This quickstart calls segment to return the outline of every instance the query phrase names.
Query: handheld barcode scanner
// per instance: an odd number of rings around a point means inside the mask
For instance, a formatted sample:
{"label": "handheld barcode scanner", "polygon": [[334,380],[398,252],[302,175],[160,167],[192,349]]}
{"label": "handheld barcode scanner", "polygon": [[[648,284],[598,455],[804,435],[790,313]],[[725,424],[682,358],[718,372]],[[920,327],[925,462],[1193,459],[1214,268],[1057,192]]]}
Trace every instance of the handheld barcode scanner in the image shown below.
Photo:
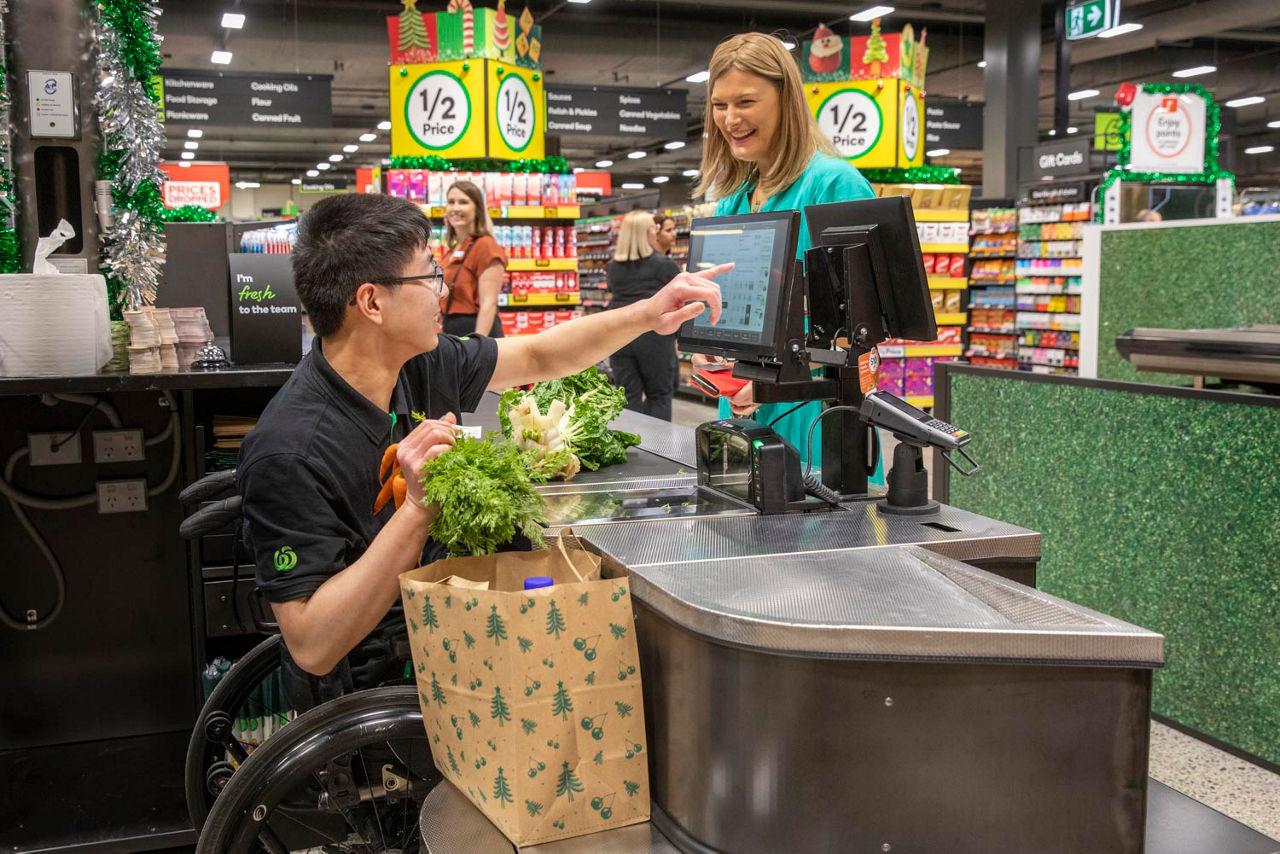
{"label": "handheld barcode scanner", "polygon": [[[958,450],[957,437],[941,429],[909,429],[903,418],[921,425],[933,419],[886,391],[864,395],[859,378],[859,359],[888,337],[933,341],[937,333],[912,210],[905,196],[806,207],[805,215],[813,245],[801,263],[794,260],[801,216],[793,211],[694,220],[690,234],[689,269],[696,271],[730,259],[736,268],[719,277],[723,304],[721,321],[713,327],[703,313],[680,328],[679,349],[736,359],[732,376],[755,382],[755,400],[766,403],[818,400],[831,402],[822,412],[821,481],[801,473],[798,453],[766,426],[730,418],[698,426],[699,483],[749,501],[763,513],[793,512],[838,506],[838,502],[868,499],[867,477],[879,455],[873,426],[890,428],[901,442],[889,475],[890,492],[880,506],[883,512],[921,513],[937,510],[920,484],[924,473],[920,450],[926,445]],[[821,376],[813,376],[812,364],[821,365]]]}

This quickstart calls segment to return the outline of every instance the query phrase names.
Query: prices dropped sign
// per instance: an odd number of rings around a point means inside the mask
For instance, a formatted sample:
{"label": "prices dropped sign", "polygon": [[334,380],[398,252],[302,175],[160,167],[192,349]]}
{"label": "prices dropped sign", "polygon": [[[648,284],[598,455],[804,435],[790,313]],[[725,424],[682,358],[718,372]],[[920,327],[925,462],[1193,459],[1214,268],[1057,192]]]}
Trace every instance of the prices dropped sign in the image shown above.
{"label": "prices dropped sign", "polygon": [[884,128],[884,116],[879,106],[871,95],[859,89],[845,89],[832,94],[820,105],[817,118],[821,131],[832,143],[840,155],[848,159],[862,158],[873,150],[881,138]]}

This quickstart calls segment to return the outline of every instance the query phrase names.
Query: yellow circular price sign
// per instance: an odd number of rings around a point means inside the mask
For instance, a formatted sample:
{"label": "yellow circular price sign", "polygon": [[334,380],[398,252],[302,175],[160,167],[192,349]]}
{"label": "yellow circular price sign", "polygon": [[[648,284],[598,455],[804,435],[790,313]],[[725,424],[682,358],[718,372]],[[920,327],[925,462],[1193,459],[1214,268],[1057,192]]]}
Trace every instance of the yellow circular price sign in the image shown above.
{"label": "yellow circular price sign", "polygon": [[435,151],[451,148],[461,140],[470,125],[471,115],[471,103],[466,88],[458,77],[446,70],[434,70],[421,75],[411,86],[405,100],[405,114],[406,128],[415,141],[425,148]]}

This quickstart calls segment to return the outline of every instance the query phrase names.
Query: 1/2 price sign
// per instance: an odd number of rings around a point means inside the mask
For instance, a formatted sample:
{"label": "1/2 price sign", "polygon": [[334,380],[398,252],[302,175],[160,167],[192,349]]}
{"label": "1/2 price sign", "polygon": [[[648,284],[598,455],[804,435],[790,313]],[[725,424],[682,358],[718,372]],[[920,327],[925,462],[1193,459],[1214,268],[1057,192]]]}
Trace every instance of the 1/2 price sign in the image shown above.
{"label": "1/2 price sign", "polygon": [[486,156],[483,123],[480,116],[485,100],[483,71],[479,62],[470,63],[467,69],[462,61],[390,67],[390,83],[392,156],[435,155],[454,158]]}
{"label": "1/2 price sign", "polygon": [[545,120],[546,114],[545,95],[541,75],[529,70],[493,63],[486,63],[489,67],[487,109],[489,156],[497,158],[528,158],[539,159],[545,156]]}
{"label": "1/2 price sign", "polygon": [[832,143],[841,156],[853,160],[862,158],[873,150],[884,130],[884,119],[882,111],[872,96],[858,89],[845,89],[832,93],[819,107],[817,117],[819,126],[823,133]]}
{"label": "1/2 price sign", "polygon": [[918,88],[913,87],[910,93],[899,79],[832,82],[806,85],[806,98],[822,132],[840,155],[859,167],[882,168],[918,164],[922,159],[922,109]]}

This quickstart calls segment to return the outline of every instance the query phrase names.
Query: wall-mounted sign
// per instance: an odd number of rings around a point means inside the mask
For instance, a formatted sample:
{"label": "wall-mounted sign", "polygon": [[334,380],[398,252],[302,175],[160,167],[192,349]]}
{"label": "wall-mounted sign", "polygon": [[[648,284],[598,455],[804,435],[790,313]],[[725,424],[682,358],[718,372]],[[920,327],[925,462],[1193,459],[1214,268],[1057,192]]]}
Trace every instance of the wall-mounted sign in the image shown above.
{"label": "wall-mounted sign", "polygon": [[981,150],[983,143],[983,102],[964,101],[929,97],[924,104],[925,149],[945,148],[951,150]]}
{"label": "wall-mounted sign", "polygon": [[566,85],[553,85],[546,89],[548,133],[564,135],[591,135],[683,139],[686,133],[687,93],[682,90]]}
{"label": "wall-mounted sign", "polygon": [[1150,93],[1139,87],[1132,104],[1130,116],[1131,139],[1129,167],[1132,171],[1189,174],[1200,174],[1205,168],[1206,104],[1204,98],[1195,93]]}
{"label": "wall-mounted sign", "polygon": [[79,135],[76,108],[75,78],[70,72],[29,70],[27,74],[28,94],[28,109],[30,137],[76,139]]}
{"label": "wall-mounted sign", "polygon": [[1090,174],[1090,140],[1085,137],[1073,140],[1043,144],[1034,148],[1032,180],[1037,181]]}
{"label": "wall-mounted sign", "polygon": [[229,258],[231,319],[230,328],[232,362],[238,365],[277,363],[296,363],[301,357],[302,333],[302,309],[294,286],[290,254],[230,253]]}
{"label": "wall-mounted sign", "polygon": [[919,88],[898,80],[860,80],[806,85],[806,98],[822,132],[832,143],[840,155],[857,166],[872,168],[917,166],[923,163],[923,98]]}
{"label": "wall-mounted sign", "polygon": [[1119,23],[1120,0],[1081,0],[1068,5],[1066,9],[1066,35],[1069,40],[1081,39],[1094,37]]}
{"label": "wall-mounted sign", "polygon": [[193,163],[183,161],[161,163],[160,167],[167,176],[162,188],[162,195],[165,207],[176,208],[188,205],[197,205],[215,211],[230,199],[229,165],[225,163]]}
{"label": "wall-mounted sign", "polygon": [[299,188],[301,193],[316,193],[345,191],[347,188],[347,181],[342,179],[303,179]]}
{"label": "wall-mounted sign", "polygon": [[165,122],[200,124],[265,127],[332,127],[331,76],[290,74],[222,72],[161,69]]}

